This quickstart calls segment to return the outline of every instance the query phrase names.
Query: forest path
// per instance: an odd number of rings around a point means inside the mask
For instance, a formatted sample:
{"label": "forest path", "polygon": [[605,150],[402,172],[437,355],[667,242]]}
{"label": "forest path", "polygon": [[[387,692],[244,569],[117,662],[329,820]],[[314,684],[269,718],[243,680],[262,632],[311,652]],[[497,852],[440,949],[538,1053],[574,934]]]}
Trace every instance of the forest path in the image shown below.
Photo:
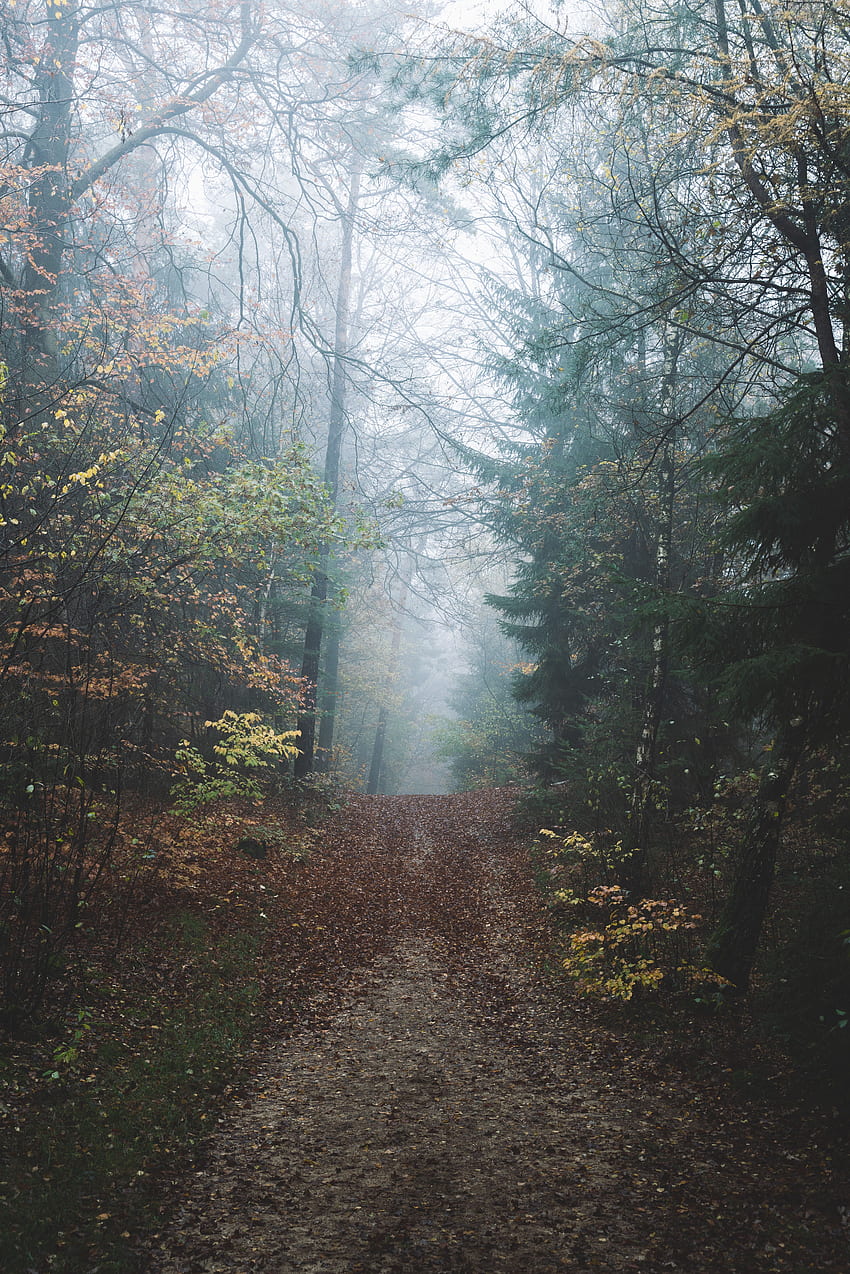
{"label": "forest path", "polygon": [[[388,950],[339,997],[265,1052],[251,1082],[220,1120],[203,1165],[190,1177],[168,1225],[144,1244],[151,1274],[547,1274],[551,1271],[657,1271],[812,1274],[848,1268],[834,1202],[817,1190],[817,1150],[807,1162],[774,1140],[777,1131],[761,1112],[722,1112],[694,1085],[675,1085],[662,1069],[628,1056],[614,1038],[553,998],[534,971],[532,954],[539,913],[523,856],[509,834],[504,793],[443,797],[357,798],[344,813],[345,826],[375,865],[375,917],[393,938]],[[789,1182],[788,1154],[798,1158]]]}

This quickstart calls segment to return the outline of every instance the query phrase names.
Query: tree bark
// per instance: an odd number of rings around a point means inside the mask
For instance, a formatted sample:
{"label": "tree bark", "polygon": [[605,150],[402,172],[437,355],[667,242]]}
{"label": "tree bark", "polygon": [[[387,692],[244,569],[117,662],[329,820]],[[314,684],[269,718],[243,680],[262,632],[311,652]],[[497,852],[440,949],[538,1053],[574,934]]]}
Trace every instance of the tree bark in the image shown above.
{"label": "tree bark", "polygon": [[324,609],[327,598],[328,580],[327,573],[327,554],[323,552],[322,562],[315,578],[311,592],[309,615],[305,633],[301,672],[304,688],[297,722],[299,751],[294,763],[295,778],[303,778],[313,770],[315,755],[315,746],[317,691],[324,623]]}
{"label": "tree bark", "polygon": [[[829,378],[831,396],[837,424],[844,438],[850,440],[850,403],[842,370],[842,357],[835,335],[824,256],[822,228],[822,211],[817,194],[809,185],[807,159],[799,145],[794,152],[797,168],[797,187],[801,211],[794,216],[781,207],[774,191],[768,188],[754,165],[739,123],[732,119],[725,127],[734,160],[745,184],[763,214],[803,259],[808,277],[809,305],[822,368]],[[729,95],[734,101],[737,89],[731,70],[730,48],[725,0],[715,0],[716,35],[721,67],[729,79]],[[776,30],[764,16],[762,26],[769,44],[798,96],[809,93],[794,77],[792,56],[780,47]]]}
{"label": "tree bark", "polygon": [[366,788],[367,794],[375,794],[379,792],[383,766],[383,759],[389,714],[389,709],[386,700],[396,679],[398,670],[398,659],[402,635],[402,615],[409,591],[414,569],[414,561],[412,556],[400,580],[400,592],[396,603],[397,611],[393,632],[389,661],[384,686],[385,701],[380,708],[373,747],[369,775]]}
{"label": "tree bark", "polygon": [[[652,639],[652,663],[644,699],[641,731],[635,755],[633,788],[619,874],[620,884],[631,895],[640,895],[651,834],[657,764],[658,738],[662,716],[669,660],[669,623],[665,617],[654,624]],[[655,549],[654,582],[660,598],[670,592],[671,560],[676,491],[676,449],[677,435],[674,413],[677,368],[682,336],[665,325],[663,336],[664,357],[660,393],[660,410],[664,434],[658,469],[657,491],[659,510]]]}
{"label": "tree bark", "polygon": [[337,617],[330,627],[325,643],[323,690],[315,762],[315,767],[319,772],[326,773],[330,771],[332,765],[338,691],[339,663],[341,635],[340,625]]}
{"label": "tree bark", "polygon": [[[361,161],[356,155],[352,168],[347,208],[343,216],[340,269],[336,300],[329,422],[324,471],[324,480],[335,508],[338,495],[341,448],[346,420],[347,355],[348,351],[354,224],[359,197]],[[311,594],[309,615],[305,635],[301,673],[304,689],[297,725],[299,733],[299,753],[294,762],[294,775],[303,779],[315,766],[317,696],[328,589],[329,546],[323,545],[320,550],[320,559]]]}
{"label": "tree bark", "polygon": [[739,854],[729,895],[707,950],[707,960],[710,967],[741,993],[747,989],[769,900],[789,790],[804,750],[805,742],[805,725],[800,718],[779,730],[769,762],[763,770],[747,830]]}
{"label": "tree bark", "polygon": [[380,783],[383,765],[383,757],[388,719],[388,709],[386,705],[382,705],[379,714],[374,741],[369,774],[366,790],[368,794],[377,794],[380,790]]}
{"label": "tree bark", "polygon": [[18,383],[13,397],[14,425],[43,408],[59,378],[58,358],[59,350],[55,329],[55,300],[66,245],[67,227],[73,198],[69,170],[71,111],[75,92],[74,71],[79,41],[79,24],[76,5],[57,6],[48,0],[47,11],[48,38],[38,72],[38,113],[27,146],[28,161],[35,174],[29,192],[30,226],[29,241],[21,276],[21,321]]}

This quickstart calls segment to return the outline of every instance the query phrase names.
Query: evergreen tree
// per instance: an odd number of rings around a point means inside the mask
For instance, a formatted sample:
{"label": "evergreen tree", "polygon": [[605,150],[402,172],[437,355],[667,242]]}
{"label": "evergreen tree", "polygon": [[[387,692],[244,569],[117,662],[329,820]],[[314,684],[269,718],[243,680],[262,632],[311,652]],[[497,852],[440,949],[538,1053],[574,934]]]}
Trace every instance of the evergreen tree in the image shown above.
{"label": "evergreen tree", "polygon": [[834,377],[815,374],[803,379],[778,410],[742,421],[706,465],[729,509],[722,536],[738,574],[737,586],[692,613],[686,622],[690,649],[704,669],[713,672],[730,707],[743,720],[756,720],[774,736],[739,852],[730,894],[708,952],[714,969],[737,987],[747,986],[771,889],[789,789],[806,750],[821,746],[834,754],[850,720],[850,454],[834,412]]}

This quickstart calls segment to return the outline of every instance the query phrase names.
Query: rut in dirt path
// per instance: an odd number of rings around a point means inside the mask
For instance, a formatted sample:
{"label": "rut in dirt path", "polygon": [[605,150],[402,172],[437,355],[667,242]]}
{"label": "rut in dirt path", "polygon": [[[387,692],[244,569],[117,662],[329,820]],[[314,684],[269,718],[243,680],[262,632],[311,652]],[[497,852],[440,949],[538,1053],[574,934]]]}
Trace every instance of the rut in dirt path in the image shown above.
{"label": "rut in dirt path", "polygon": [[[506,797],[362,798],[348,808],[361,844],[384,854],[384,924],[388,897],[395,946],[328,1015],[272,1047],[244,1097],[221,1120],[204,1164],[191,1178],[169,1225],[145,1245],[151,1274],[547,1274],[551,1271],[658,1271],[804,1274],[845,1269],[839,1249],[814,1253],[800,1222],[812,1200],[789,1201],[781,1178],[760,1180],[760,1148],[695,1106],[694,1095],[667,1092],[664,1079],[617,1053],[616,1042],[569,1020],[534,974],[527,942],[536,907],[522,858],[506,830]],[[728,1204],[730,1174],[737,1174],[739,1207]]]}

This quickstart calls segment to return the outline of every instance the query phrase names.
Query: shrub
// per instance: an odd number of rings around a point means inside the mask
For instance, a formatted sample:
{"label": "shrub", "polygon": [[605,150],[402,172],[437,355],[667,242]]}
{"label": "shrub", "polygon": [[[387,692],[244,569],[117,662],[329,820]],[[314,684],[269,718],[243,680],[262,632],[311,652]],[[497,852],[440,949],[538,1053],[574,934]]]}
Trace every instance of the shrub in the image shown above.
{"label": "shrub", "polygon": [[562,958],[562,966],[583,994],[628,1001],[638,992],[656,991],[662,986],[676,990],[722,984],[723,980],[694,962],[692,936],[701,918],[673,899],[630,902],[618,886],[599,886],[589,892],[584,903],[599,914],[595,927],[577,929],[570,935],[567,950]]}
{"label": "shrub", "polygon": [[259,801],[263,795],[258,778],[259,771],[270,772],[279,761],[293,758],[299,753],[294,741],[298,736],[298,731],[277,732],[256,713],[237,713],[228,709],[219,720],[205,722],[206,727],[218,731],[219,739],[212,747],[214,759],[208,759],[188,741],[183,742],[175,755],[183,774],[172,790],[175,799],[175,810],[179,813],[189,813],[199,806],[224,797],[246,797]]}

